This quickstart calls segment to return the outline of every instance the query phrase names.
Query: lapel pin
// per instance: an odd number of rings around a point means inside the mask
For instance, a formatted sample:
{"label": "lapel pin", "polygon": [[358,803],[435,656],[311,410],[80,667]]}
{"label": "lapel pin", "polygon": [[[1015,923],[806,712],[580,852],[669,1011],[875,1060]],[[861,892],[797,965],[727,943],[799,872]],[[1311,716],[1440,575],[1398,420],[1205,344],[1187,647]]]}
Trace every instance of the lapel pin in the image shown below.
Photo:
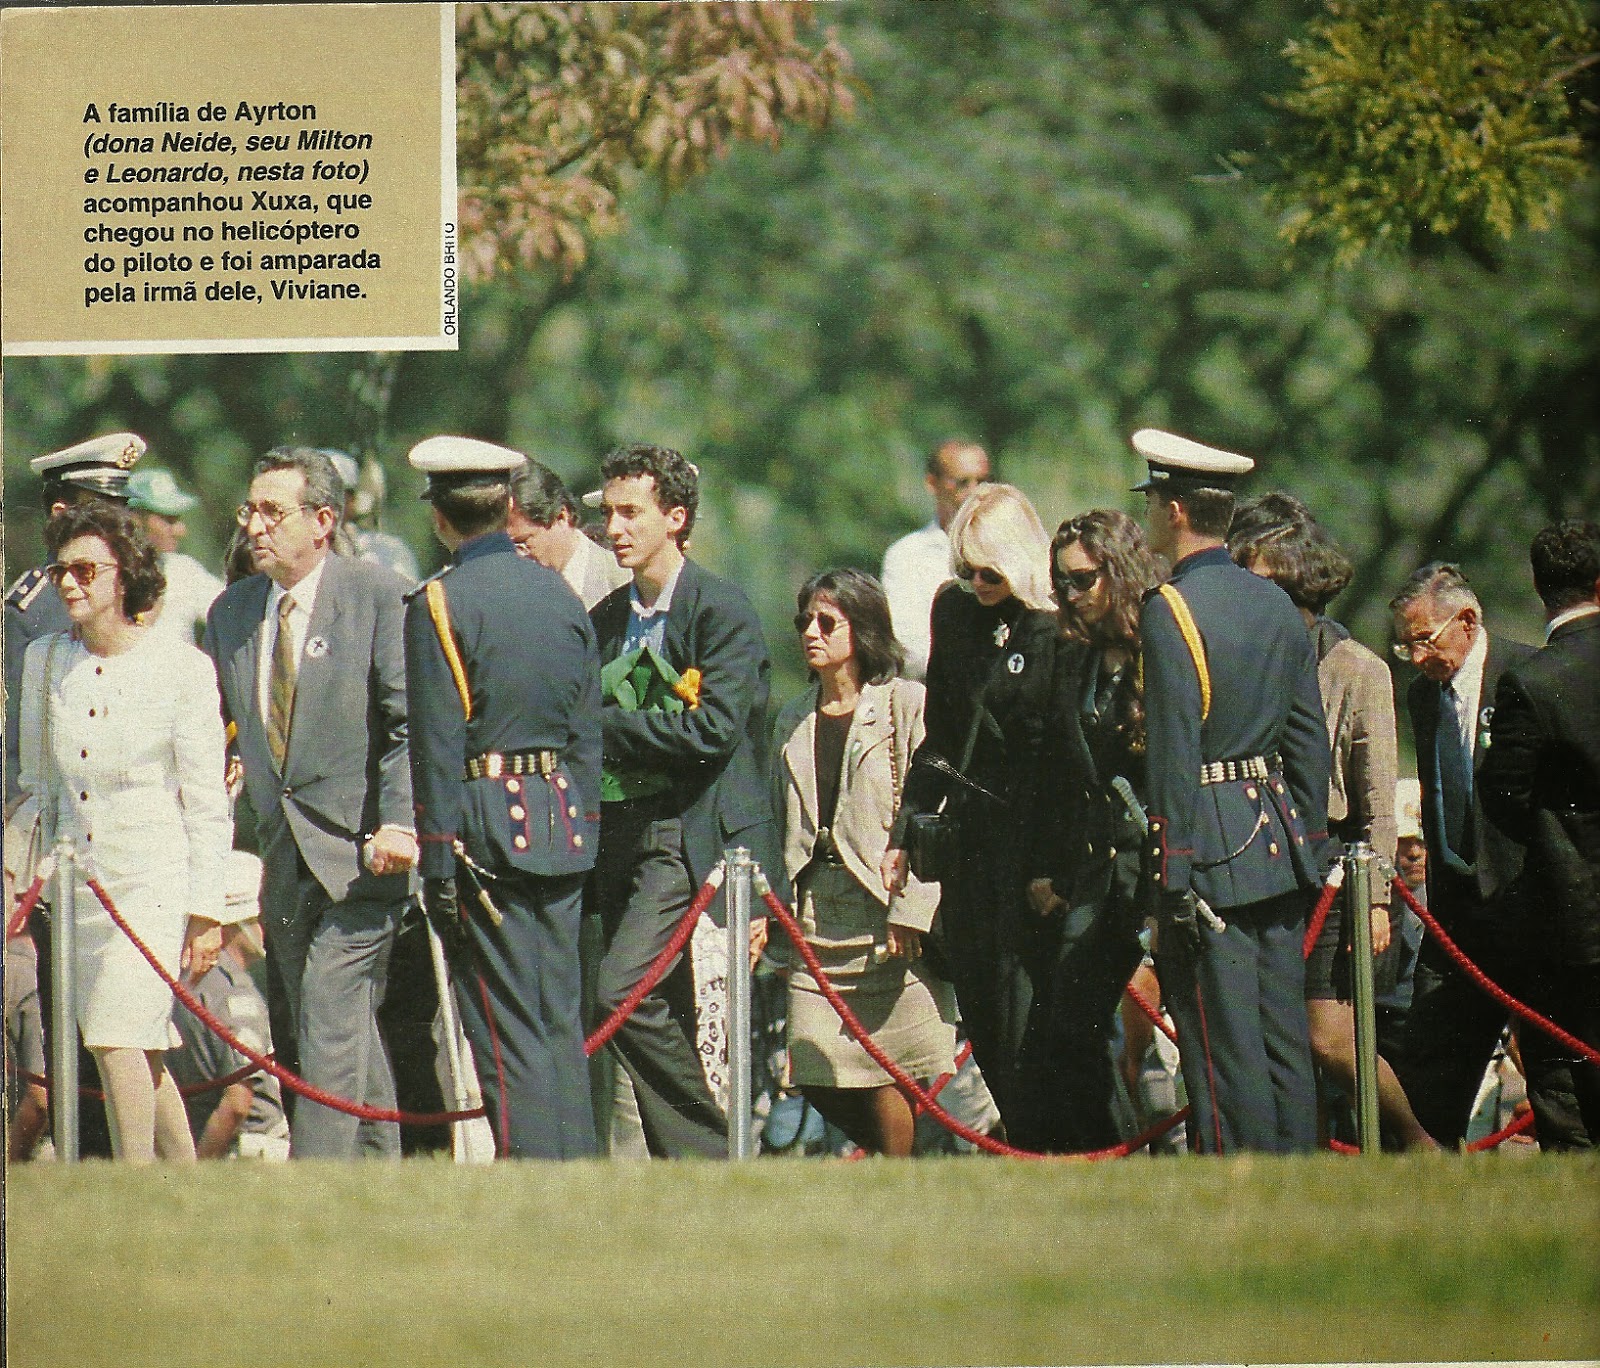
{"label": "lapel pin", "polygon": [[1010,674],[1017,675],[1023,672],[1025,664],[1024,656],[1020,653],[1014,653],[1007,659],[1006,668]]}
{"label": "lapel pin", "polygon": [[316,636],[309,639],[306,644],[305,653],[308,658],[317,659],[327,655],[329,651],[329,646],[326,640],[320,636]]}

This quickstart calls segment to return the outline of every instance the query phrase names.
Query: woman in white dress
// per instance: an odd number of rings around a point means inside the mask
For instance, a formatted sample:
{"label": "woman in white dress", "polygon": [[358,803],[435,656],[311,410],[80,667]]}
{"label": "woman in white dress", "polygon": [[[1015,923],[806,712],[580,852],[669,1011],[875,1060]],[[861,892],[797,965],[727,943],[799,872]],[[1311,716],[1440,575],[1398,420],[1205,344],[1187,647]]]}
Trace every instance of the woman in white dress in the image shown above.
{"label": "woman in white dress", "polygon": [[[788,704],[775,723],[774,783],[776,808],[783,824],[785,864],[795,891],[797,917],[824,970],[879,1046],[909,1075],[925,1082],[954,1069],[955,1003],[951,986],[929,972],[920,952],[938,902],[938,886],[910,880],[892,895],[879,871],[911,755],[923,739],[924,686],[897,676],[905,654],[893,636],[887,602],[876,579],[845,568],[816,575],[800,591],[795,625],[815,688]],[[898,1157],[911,1154],[916,1121],[910,1103],[887,1073],[846,1030],[797,954],[785,944],[782,957],[789,964],[788,1039],[791,1080],[822,1115],[867,1151]]]}
{"label": "woman in white dress", "polygon": [[[71,630],[34,641],[26,653],[21,728],[23,787],[37,794],[48,835],[73,839],[82,872],[96,877],[122,916],[169,971],[200,977],[217,959],[224,911],[223,862],[232,839],[224,780],[225,740],[213,667],[197,648],[142,626],[141,617],[160,597],[164,584],[154,550],[132,518],[120,508],[100,503],[72,509],[52,521],[45,536],[54,560],[48,569],[72,621]],[[76,899],[78,1025],[102,1077],[116,1156],[130,1161],[193,1160],[195,1152],[182,1101],[165,1067],[163,1051],[174,1042],[171,993],[81,880]]]}

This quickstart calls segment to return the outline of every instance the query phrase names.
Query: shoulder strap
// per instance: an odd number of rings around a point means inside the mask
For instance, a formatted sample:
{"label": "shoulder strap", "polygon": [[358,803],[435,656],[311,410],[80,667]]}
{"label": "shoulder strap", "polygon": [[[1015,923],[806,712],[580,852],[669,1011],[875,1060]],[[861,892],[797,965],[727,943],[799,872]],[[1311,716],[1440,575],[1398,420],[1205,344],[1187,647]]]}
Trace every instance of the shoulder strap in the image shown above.
{"label": "shoulder strap", "polygon": [[443,583],[438,579],[431,579],[426,583],[424,591],[429,614],[463,705],[464,713],[469,721],[472,716],[471,696],[464,665],[450,629],[447,598]]}
{"label": "shoulder strap", "polygon": [[1165,582],[1159,587],[1159,592],[1170,608],[1194,662],[1198,677],[1201,702],[1201,722],[1208,719],[1212,694],[1211,683],[1204,645],[1197,626],[1186,602],[1176,586]]}

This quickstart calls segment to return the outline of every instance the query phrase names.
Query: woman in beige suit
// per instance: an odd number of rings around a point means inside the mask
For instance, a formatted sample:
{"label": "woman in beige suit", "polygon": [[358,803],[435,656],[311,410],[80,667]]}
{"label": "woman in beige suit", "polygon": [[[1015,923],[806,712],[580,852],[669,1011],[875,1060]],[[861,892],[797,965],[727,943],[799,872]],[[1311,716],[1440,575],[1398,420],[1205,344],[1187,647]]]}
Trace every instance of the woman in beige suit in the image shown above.
{"label": "woman in beige suit", "polygon": [[[795,624],[815,686],[782,710],[774,731],[775,804],[783,825],[786,868],[795,889],[798,917],[824,969],[878,1045],[913,1077],[928,1080],[953,1068],[955,1009],[951,987],[927,971],[921,948],[938,903],[938,887],[912,880],[892,898],[879,871],[911,755],[923,738],[923,686],[898,676],[905,655],[892,633],[888,606],[879,582],[856,570],[842,569],[815,575],[800,591]],[[792,1080],[822,1115],[867,1151],[902,1157],[911,1153],[915,1116],[907,1099],[844,1027],[797,954],[790,950],[788,1037]]]}

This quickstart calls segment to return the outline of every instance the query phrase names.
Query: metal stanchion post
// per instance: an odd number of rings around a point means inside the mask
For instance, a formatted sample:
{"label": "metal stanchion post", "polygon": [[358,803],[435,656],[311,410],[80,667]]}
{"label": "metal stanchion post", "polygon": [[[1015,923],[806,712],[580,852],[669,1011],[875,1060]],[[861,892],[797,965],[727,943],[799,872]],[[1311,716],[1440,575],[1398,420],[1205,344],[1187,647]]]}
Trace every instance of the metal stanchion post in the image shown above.
{"label": "metal stanchion post", "polygon": [[50,1071],[54,1145],[57,1162],[76,1163],[79,1157],[78,1033],[75,976],[75,919],[76,869],[74,849],[70,841],[63,839],[55,847],[57,866],[57,892],[52,911],[51,934],[51,973],[53,1001]]}
{"label": "metal stanchion post", "polygon": [[728,1159],[745,1160],[752,1156],[752,1078],[751,1035],[752,1027],[751,970],[749,953],[754,867],[748,848],[740,847],[726,851],[728,877],[725,892],[727,912],[729,1003],[728,1008],[728,1062],[730,1078],[728,1109]]}
{"label": "metal stanchion post", "polygon": [[1357,1094],[1356,1107],[1358,1141],[1363,1154],[1374,1155],[1380,1152],[1374,973],[1370,921],[1372,904],[1374,852],[1367,842],[1357,842],[1348,847],[1348,876],[1345,885],[1349,915],[1347,927],[1351,945]]}

